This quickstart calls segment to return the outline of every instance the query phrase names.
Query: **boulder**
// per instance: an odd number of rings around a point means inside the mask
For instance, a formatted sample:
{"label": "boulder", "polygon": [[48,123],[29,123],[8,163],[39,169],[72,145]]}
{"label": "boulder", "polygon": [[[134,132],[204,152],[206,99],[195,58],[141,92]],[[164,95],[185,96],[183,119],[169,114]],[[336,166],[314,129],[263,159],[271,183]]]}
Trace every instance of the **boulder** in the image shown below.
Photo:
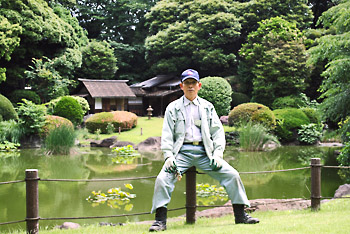
{"label": "boulder", "polygon": [[102,140],[94,140],[90,142],[90,146],[93,147],[109,147],[114,144],[117,139],[117,137],[115,136],[111,136],[113,137],[106,138]]}
{"label": "boulder", "polygon": [[135,148],[135,144],[131,142],[127,141],[117,141],[113,143],[110,147],[110,148],[119,147],[123,147],[129,145],[130,145],[134,148]]}
{"label": "boulder", "polygon": [[345,185],[340,185],[336,191],[334,196],[335,198],[339,198],[344,196],[346,195],[350,195],[350,184],[343,184]]}
{"label": "boulder", "polygon": [[161,141],[161,137],[149,137],[144,141],[138,144],[136,148],[137,150],[142,152],[153,151],[160,151]]}

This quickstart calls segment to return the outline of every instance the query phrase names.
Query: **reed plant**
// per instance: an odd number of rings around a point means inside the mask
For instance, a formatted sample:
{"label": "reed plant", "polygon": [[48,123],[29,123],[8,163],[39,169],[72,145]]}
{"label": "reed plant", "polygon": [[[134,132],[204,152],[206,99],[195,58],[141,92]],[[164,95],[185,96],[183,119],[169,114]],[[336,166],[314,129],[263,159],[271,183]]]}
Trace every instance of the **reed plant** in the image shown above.
{"label": "reed plant", "polygon": [[20,143],[20,140],[24,133],[23,130],[16,120],[9,120],[7,121],[0,121],[0,143],[6,141],[14,143]]}
{"label": "reed plant", "polygon": [[273,142],[279,145],[280,145],[279,141],[278,141],[277,137],[270,133],[268,129],[263,125],[259,123],[254,123],[250,121],[242,124],[239,129],[239,138],[240,148],[247,151],[259,151],[263,150],[264,145],[269,142]]}
{"label": "reed plant", "polygon": [[74,130],[71,126],[63,125],[60,126],[50,131],[45,140],[46,155],[47,154],[58,154],[67,155],[69,154],[71,149],[74,145],[75,144],[76,134]]}

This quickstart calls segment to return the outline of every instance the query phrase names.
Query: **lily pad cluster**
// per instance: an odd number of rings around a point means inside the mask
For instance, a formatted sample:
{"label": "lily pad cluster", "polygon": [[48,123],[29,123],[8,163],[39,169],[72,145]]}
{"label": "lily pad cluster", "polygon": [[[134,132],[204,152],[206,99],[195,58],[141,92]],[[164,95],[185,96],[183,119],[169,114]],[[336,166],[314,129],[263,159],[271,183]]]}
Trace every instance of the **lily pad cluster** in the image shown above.
{"label": "lily pad cluster", "polygon": [[[119,187],[114,187],[116,188],[111,188],[105,193],[100,191],[100,189],[97,193],[96,191],[92,191],[92,195],[89,196],[86,200],[91,203],[93,207],[98,206],[101,204],[106,204],[110,207],[114,209],[121,209],[123,206],[125,211],[130,211],[133,209],[133,205],[134,204],[130,203],[131,199],[135,198],[137,194],[132,194],[128,192],[122,191],[123,190]],[[124,185],[127,189],[132,190],[133,188],[132,184],[126,184]]]}
{"label": "lily pad cluster", "polygon": [[215,185],[210,185],[207,183],[205,184],[201,183],[196,185],[197,202],[198,206],[199,204],[206,205],[210,205],[214,204],[219,201],[227,201],[228,197],[224,187],[218,187]]}

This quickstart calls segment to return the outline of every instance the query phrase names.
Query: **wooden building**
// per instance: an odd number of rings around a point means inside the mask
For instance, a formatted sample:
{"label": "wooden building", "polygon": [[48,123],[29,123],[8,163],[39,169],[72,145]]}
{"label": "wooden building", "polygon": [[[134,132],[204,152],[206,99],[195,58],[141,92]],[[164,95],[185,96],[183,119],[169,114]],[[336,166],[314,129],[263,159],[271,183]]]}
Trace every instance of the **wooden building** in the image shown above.
{"label": "wooden building", "polygon": [[118,110],[125,111],[129,111],[129,100],[136,100],[136,96],[127,84],[128,80],[103,80],[83,79],[79,79],[83,84],[77,94],[78,95],[86,98],[90,106],[90,114],[102,112],[106,112]]}
{"label": "wooden building", "polygon": [[139,115],[147,115],[147,109],[150,105],[153,110],[153,116],[163,116],[166,108],[169,103],[175,100],[183,95],[183,93],[179,86],[180,82],[180,78],[175,76],[167,75],[157,75],[157,76],[139,83],[131,85],[130,87],[136,96],[136,99],[129,99],[129,110]]}

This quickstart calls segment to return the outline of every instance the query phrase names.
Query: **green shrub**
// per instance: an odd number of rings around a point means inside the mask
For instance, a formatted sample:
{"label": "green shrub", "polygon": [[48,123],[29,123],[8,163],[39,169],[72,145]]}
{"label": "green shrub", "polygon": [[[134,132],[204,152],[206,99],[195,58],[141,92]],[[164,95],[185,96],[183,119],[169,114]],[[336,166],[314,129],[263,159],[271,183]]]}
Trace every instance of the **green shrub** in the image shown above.
{"label": "green shrub", "polygon": [[60,125],[60,126],[51,130],[48,134],[45,140],[46,155],[47,154],[61,154],[66,155],[70,153],[70,149],[74,146],[76,135],[73,128],[69,126],[65,125]]}
{"label": "green shrub", "polygon": [[274,115],[275,114],[277,125],[275,132],[282,142],[288,142],[293,141],[297,139],[297,130],[301,128],[302,125],[306,125],[310,123],[309,119],[306,115],[301,109],[293,108],[287,108],[283,109],[278,109],[273,111]]}
{"label": "green shrub", "polygon": [[70,96],[64,96],[59,100],[54,108],[53,115],[61,116],[62,117],[69,119],[74,125],[78,125],[82,122],[83,118],[83,111],[77,100]]}
{"label": "green shrub", "polygon": [[273,113],[268,107],[258,103],[246,103],[236,106],[229,114],[228,120],[230,126],[238,126],[244,123],[251,121],[255,123],[260,123],[264,125],[270,129],[272,129],[275,127],[276,123],[275,117]]}
{"label": "green shrub", "polygon": [[319,113],[318,113],[316,109],[312,108],[301,108],[301,109],[306,115],[309,119],[311,123],[318,124],[322,123],[321,122],[321,117]]}
{"label": "green shrub", "polygon": [[95,114],[87,119],[85,123],[86,127],[89,131],[91,133],[95,133],[97,129],[101,129],[101,133],[107,133],[107,128],[108,124],[113,124],[114,128],[115,133],[119,130],[119,126],[120,127],[122,131],[131,129],[137,125],[137,117],[138,116],[133,113],[125,111],[115,111],[111,112],[103,112]]}
{"label": "green shrub", "polygon": [[202,86],[198,93],[199,96],[207,100],[213,104],[218,115],[219,116],[224,116],[228,114],[230,110],[231,106],[231,98],[232,90],[230,85],[229,82],[224,79],[220,77],[207,77],[202,79],[201,80]]}
{"label": "green shrub", "polygon": [[322,134],[323,127],[322,125],[318,125],[314,123],[311,123],[307,125],[301,125],[301,127],[302,128],[298,129],[298,139],[300,143],[311,145],[317,143],[317,141],[321,138]]}
{"label": "green shrub", "polygon": [[249,122],[241,125],[239,132],[239,136],[240,148],[244,150],[251,151],[259,151],[263,150],[263,147],[266,143],[271,141],[276,143],[279,144],[277,137],[269,133],[269,129],[267,129],[264,125],[257,123]]}
{"label": "green shrub", "polygon": [[243,93],[235,92],[233,92],[231,96],[232,100],[231,105],[231,107],[234,107],[240,104],[245,103],[251,102],[250,101],[250,97],[247,95]]}
{"label": "green shrub", "polygon": [[[67,96],[73,98],[78,102],[82,109],[84,116],[90,109],[90,107],[88,102],[85,98],[77,96]],[[56,106],[59,101],[60,101],[62,97],[59,97],[52,100],[48,103],[46,104],[48,112],[48,114],[53,114],[55,106]]]}
{"label": "green shrub", "polygon": [[2,116],[2,120],[18,119],[18,117],[13,105],[12,104],[9,99],[8,99],[4,96],[0,94],[0,116]]}
{"label": "green shrub", "polygon": [[50,131],[63,125],[70,127],[73,129],[74,129],[74,127],[71,121],[63,117],[50,115],[46,115],[45,118],[45,123],[42,128],[41,135],[42,137],[46,137],[49,133]]}
{"label": "green shrub", "polygon": [[23,102],[22,99],[26,99],[33,102],[35,104],[41,104],[41,100],[39,95],[33,91],[31,90],[14,90],[9,96],[9,100],[14,104],[12,105],[17,106],[17,103],[22,102]]}
{"label": "green shrub", "polygon": [[19,103],[18,107],[16,108],[19,118],[19,122],[22,128],[23,128],[24,134],[29,135],[35,135],[40,133],[45,122],[46,109],[45,107],[41,105],[37,105],[32,102],[28,100],[24,99],[24,103]]}
{"label": "green shrub", "polygon": [[23,134],[23,131],[19,123],[14,120],[9,120],[7,121],[0,121],[0,143],[4,143],[6,141],[14,143],[20,143],[20,140]]}
{"label": "green shrub", "polygon": [[279,97],[274,100],[271,106],[271,107],[274,111],[276,109],[293,108],[299,108],[303,106],[304,104],[301,98],[296,96],[286,96],[284,97]]}

